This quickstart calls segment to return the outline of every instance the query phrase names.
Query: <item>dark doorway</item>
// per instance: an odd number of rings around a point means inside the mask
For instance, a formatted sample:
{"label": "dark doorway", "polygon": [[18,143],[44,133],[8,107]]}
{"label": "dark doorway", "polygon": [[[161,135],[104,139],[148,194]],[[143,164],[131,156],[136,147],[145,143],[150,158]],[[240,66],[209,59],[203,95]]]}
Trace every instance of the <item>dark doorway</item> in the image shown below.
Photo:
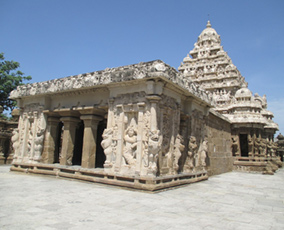
{"label": "dark doorway", "polygon": [[247,134],[240,134],[240,142],[241,156],[244,157],[248,157],[248,143]]}
{"label": "dark doorway", "polygon": [[63,127],[63,122],[59,122],[58,127],[57,125],[57,130],[55,139],[55,143],[54,158],[54,162],[52,163],[59,163],[60,153],[61,155],[62,142],[64,126]]}
{"label": "dark doorway", "polygon": [[84,132],[84,124],[82,120],[77,126],[76,128],[75,139],[74,150],[73,152],[72,165],[81,165],[82,155],[83,140]]}
{"label": "dark doorway", "polygon": [[97,133],[96,154],[96,158],[95,167],[102,168],[103,168],[104,163],[106,159],[103,148],[102,149],[101,143],[103,139],[102,136],[103,132],[106,127],[106,120],[103,120],[98,124]]}

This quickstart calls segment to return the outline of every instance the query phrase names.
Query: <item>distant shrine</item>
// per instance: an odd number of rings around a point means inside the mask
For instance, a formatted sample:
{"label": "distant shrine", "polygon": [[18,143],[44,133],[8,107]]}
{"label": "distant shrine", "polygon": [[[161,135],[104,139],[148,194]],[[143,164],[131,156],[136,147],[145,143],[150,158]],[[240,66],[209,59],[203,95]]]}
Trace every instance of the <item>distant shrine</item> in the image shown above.
{"label": "distant shrine", "polygon": [[253,95],[247,87],[247,83],[222,47],[220,37],[209,22],[194,45],[194,49],[183,60],[178,70],[159,60],[114,68],[32,84],[24,85],[11,92],[10,98],[16,100],[20,109],[19,124],[12,137],[14,154],[11,170],[51,175],[152,191],[204,180],[209,176],[235,170],[273,174],[282,164],[276,151],[277,147],[273,139],[278,126],[272,119],[273,114],[267,110],[266,96]]}

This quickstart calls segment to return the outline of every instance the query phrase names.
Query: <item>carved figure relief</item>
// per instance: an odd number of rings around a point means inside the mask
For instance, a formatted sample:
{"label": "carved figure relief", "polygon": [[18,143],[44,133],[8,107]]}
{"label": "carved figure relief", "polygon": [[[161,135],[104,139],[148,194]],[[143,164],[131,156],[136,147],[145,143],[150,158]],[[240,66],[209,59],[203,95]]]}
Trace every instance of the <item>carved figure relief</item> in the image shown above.
{"label": "carved figure relief", "polygon": [[239,143],[238,136],[234,136],[233,138],[232,136],[232,151],[234,156],[239,156],[240,154],[239,147]]}
{"label": "carved figure relief", "polygon": [[253,150],[254,144],[253,139],[249,133],[248,138],[248,153],[249,157],[252,157],[253,155]]}
{"label": "carved figure relief", "polygon": [[148,163],[149,161],[148,170],[148,174],[156,175],[158,169],[157,166],[157,161],[160,150],[161,152],[162,138],[163,140],[161,133],[160,135],[160,130],[153,130],[155,131],[151,131],[149,136],[148,151]]}
{"label": "carved figure relief", "polygon": [[112,137],[113,135],[113,129],[111,128],[107,128],[109,129],[105,129],[102,135],[103,139],[101,143],[102,148],[103,146],[105,157],[106,155],[105,165],[107,166],[111,165],[112,161],[113,143]]}
{"label": "carved figure relief", "polygon": [[185,173],[186,172],[192,172],[194,168],[194,164],[195,154],[196,156],[198,145],[197,147],[196,138],[194,136],[190,136],[189,140],[187,156],[184,168]]}
{"label": "carved figure relief", "polygon": [[199,167],[203,167],[203,171],[205,169],[206,165],[206,160],[208,149],[208,141],[206,137],[205,139],[200,146],[197,156],[196,161],[196,166]]}
{"label": "carved figure relief", "polygon": [[255,139],[254,146],[254,152],[255,156],[257,156],[258,157],[260,153],[261,148],[262,150],[261,145],[261,137],[259,137]]}
{"label": "carved figure relief", "polygon": [[20,145],[19,140],[19,132],[18,128],[15,128],[12,133],[13,133],[13,135],[11,139],[13,148],[14,150],[14,159],[17,159],[18,157],[18,149]]}
{"label": "carved figure relief", "polygon": [[40,160],[43,147],[44,134],[45,130],[46,129],[39,128],[36,134],[36,136],[34,140],[34,158],[33,158],[35,161],[39,161]]}
{"label": "carved figure relief", "polygon": [[185,147],[183,144],[183,139],[181,135],[179,134],[178,134],[175,141],[173,156],[173,162],[172,169],[174,174],[177,174],[178,173],[179,165],[179,160]]}
{"label": "carved figure relief", "polygon": [[126,164],[130,165],[131,166],[135,166],[136,162],[136,157],[137,139],[137,129],[133,125],[129,125],[131,126],[126,129],[124,140],[125,144],[123,152],[123,156],[125,160]]}

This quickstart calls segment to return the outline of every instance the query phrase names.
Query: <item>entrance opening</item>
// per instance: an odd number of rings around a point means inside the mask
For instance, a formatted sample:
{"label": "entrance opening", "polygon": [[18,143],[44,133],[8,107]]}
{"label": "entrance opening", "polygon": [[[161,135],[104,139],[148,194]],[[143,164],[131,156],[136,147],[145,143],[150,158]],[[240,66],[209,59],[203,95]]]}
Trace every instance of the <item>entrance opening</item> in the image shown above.
{"label": "entrance opening", "polygon": [[59,157],[61,152],[62,144],[63,131],[64,129],[63,122],[59,122],[57,128],[55,144],[54,157],[54,162],[52,163],[59,163],[59,158],[61,157]]}
{"label": "entrance opening", "polygon": [[104,121],[99,122],[97,130],[97,135],[96,152],[96,158],[95,167],[102,168],[103,168],[104,163],[106,159],[103,148],[102,149],[101,143],[103,139],[102,136],[103,132],[106,127],[106,120],[102,120]]}
{"label": "entrance opening", "polygon": [[76,128],[75,139],[74,150],[73,152],[72,165],[81,165],[82,155],[83,140],[84,132],[84,124],[82,120],[77,126]]}
{"label": "entrance opening", "polygon": [[240,142],[240,146],[241,154],[242,157],[248,157],[248,143],[247,134],[240,134],[239,138]]}

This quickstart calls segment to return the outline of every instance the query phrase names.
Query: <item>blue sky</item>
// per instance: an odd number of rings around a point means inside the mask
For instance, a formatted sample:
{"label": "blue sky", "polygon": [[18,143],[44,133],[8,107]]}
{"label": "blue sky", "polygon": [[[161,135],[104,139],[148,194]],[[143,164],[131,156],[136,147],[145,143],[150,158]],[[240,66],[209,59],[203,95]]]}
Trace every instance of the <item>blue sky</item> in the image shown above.
{"label": "blue sky", "polygon": [[196,1],[188,0],[66,0],[0,0],[0,26],[1,30],[0,43],[0,52],[4,52],[6,59],[20,62],[22,71],[33,78],[32,82],[44,81],[52,79],[114,67],[159,59],[176,68],[187,54],[191,50],[199,35],[205,27],[209,16],[212,26],[221,37],[223,47],[249,84],[249,88],[253,93],[266,94],[269,108],[275,115],[274,119],[280,126],[280,131],[284,132],[284,122],[282,118],[284,111],[284,79],[282,69],[284,65],[284,12],[284,0],[278,0],[202,0]]}

